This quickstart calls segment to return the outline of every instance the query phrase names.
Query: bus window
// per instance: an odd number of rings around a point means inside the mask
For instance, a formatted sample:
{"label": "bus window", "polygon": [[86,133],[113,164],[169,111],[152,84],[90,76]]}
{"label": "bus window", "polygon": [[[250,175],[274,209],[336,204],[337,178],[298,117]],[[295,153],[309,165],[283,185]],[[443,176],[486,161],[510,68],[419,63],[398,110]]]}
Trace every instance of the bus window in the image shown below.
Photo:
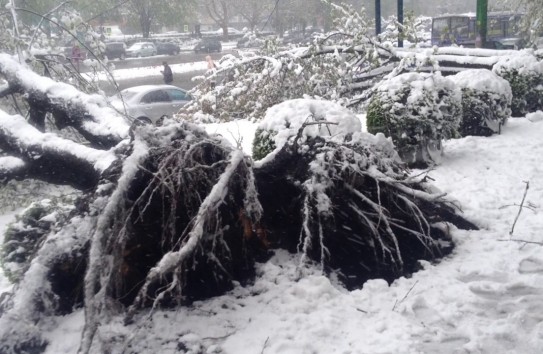
{"label": "bus window", "polygon": [[461,44],[469,39],[469,18],[465,17],[451,17],[451,32],[454,43]]}
{"label": "bus window", "polygon": [[506,19],[506,20],[504,24],[505,35],[506,37],[510,37],[519,36],[520,34],[521,17],[519,16],[511,16]]}
{"label": "bus window", "polygon": [[446,44],[450,44],[449,35],[449,23],[448,18],[435,18],[432,23],[432,44],[437,45]]}
{"label": "bus window", "polygon": [[476,37],[476,21],[474,18],[470,18],[469,23],[469,38],[470,40],[474,40]]}
{"label": "bus window", "polygon": [[504,34],[502,18],[491,18],[488,20],[487,33],[487,38],[503,38]]}

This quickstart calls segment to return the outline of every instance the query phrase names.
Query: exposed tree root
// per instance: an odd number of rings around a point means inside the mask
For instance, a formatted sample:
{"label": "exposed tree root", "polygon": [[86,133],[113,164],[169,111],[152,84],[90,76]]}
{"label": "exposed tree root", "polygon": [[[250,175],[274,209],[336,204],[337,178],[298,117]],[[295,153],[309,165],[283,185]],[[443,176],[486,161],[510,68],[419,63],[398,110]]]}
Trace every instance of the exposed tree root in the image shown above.
{"label": "exposed tree root", "polygon": [[221,294],[232,288],[234,281],[244,283],[254,276],[254,256],[262,246],[253,235],[253,227],[247,232],[247,224],[257,225],[261,213],[250,162],[237,150],[217,139],[210,138],[202,131],[194,127],[180,126],[145,131],[135,140],[133,154],[126,159],[116,189],[99,219],[91,247],[89,269],[86,279],[86,306],[87,326],[81,351],[88,352],[93,345],[94,333],[104,313],[120,307],[128,308],[127,321],[142,307],[169,306],[185,304],[191,301]]}
{"label": "exposed tree root", "polygon": [[255,171],[264,212],[263,224],[271,230],[270,237],[277,246],[301,252],[303,261],[317,261],[326,272],[336,271],[348,289],[358,288],[367,280],[373,278],[384,278],[390,281],[402,275],[413,272],[418,267],[418,259],[433,260],[449,253],[453,246],[443,222],[451,222],[459,227],[472,229],[477,227],[456,214],[454,206],[443,199],[443,195],[435,195],[428,192],[422,183],[407,178],[406,172],[394,157],[393,150],[387,150],[363,140],[334,141],[316,138],[300,148],[296,144],[286,145],[273,160]]}

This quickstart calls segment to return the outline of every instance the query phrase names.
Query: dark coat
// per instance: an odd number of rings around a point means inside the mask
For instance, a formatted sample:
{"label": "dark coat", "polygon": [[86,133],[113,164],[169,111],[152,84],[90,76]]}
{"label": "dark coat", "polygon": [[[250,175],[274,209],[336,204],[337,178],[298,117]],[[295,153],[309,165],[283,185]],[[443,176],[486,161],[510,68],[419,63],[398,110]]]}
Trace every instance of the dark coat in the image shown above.
{"label": "dark coat", "polygon": [[164,69],[162,72],[164,78],[164,82],[167,84],[169,84],[173,82],[173,74],[171,69],[169,65],[165,64],[164,65]]}

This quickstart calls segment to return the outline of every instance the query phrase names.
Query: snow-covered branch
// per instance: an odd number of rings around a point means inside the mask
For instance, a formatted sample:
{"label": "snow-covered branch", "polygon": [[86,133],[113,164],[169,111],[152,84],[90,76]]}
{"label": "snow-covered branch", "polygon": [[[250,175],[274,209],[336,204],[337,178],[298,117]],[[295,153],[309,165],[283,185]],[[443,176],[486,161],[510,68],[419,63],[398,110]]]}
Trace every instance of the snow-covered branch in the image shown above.
{"label": "snow-covered branch", "polygon": [[97,150],[59,137],[50,133],[43,133],[32,126],[22,117],[18,115],[10,115],[0,110],[0,148],[12,155],[12,158],[5,157],[1,158],[0,179],[15,178],[34,178],[58,184],[68,184],[82,189],[96,186],[100,175],[115,159],[115,155],[110,151]]}
{"label": "snow-covered branch", "polygon": [[73,127],[95,147],[100,148],[110,148],[128,136],[129,125],[121,115],[108,105],[106,98],[97,94],[92,95],[83,93],[69,84],[56,82],[49,78],[41,76],[33,71],[26,65],[20,63],[8,54],[0,53],[0,72],[8,82],[8,88],[4,92],[24,94],[30,108],[30,113],[33,118],[32,123],[39,128],[43,125],[46,113],[51,113],[58,128]]}

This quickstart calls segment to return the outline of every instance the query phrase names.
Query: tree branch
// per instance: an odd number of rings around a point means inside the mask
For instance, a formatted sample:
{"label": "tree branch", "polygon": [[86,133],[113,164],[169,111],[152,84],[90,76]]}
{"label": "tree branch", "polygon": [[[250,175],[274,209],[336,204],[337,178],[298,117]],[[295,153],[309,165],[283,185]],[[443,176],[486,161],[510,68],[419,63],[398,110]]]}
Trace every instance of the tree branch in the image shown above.
{"label": "tree branch", "polygon": [[52,79],[40,76],[25,65],[21,64],[8,54],[0,53],[0,73],[4,75],[8,82],[10,92],[25,93],[30,107],[38,112],[52,112],[56,125],[60,129],[70,126],[74,128],[96,148],[106,149],[116,145],[123,139],[128,136],[129,125],[122,116],[109,106],[104,96],[84,94],[68,84],[56,82]]}
{"label": "tree branch", "polygon": [[0,160],[4,164],[0,166],[0,179],[23,178],[33,178],[56,184],[67,184],[79,189],[85,189],[95,187],[98,182],[100,175],[116,158],[113,152],[94,149],[59,137],[49,133],[42,133],[27,123],[23,117],[18,115],[11,116],[0,109],[0,148],[11,154],[11,158],[5,157]]}

